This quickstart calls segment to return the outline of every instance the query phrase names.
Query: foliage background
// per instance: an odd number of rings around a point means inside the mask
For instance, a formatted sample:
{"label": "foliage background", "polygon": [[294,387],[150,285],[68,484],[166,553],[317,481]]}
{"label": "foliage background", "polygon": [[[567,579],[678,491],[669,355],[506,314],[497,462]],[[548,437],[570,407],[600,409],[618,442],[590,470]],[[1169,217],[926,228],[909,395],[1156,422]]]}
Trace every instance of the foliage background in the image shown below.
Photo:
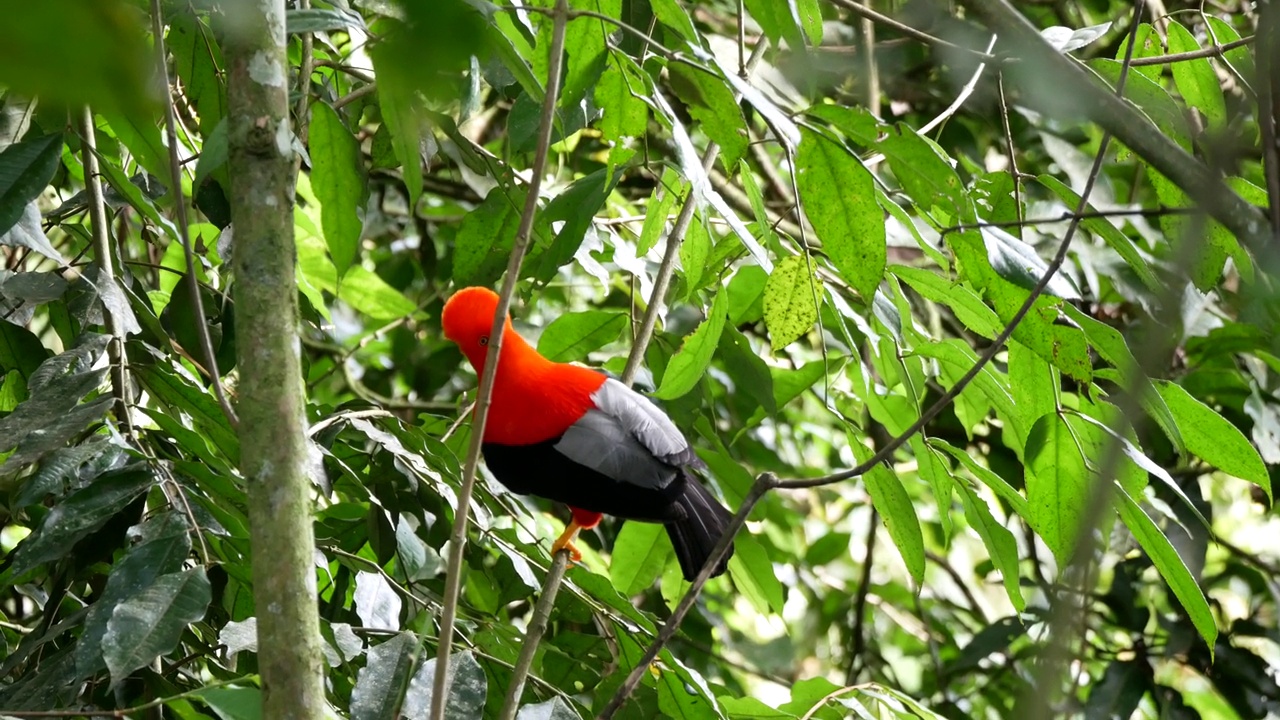
{"label": "foliage background", "polygon": [[[548,356],[622,372],[666,256],[676,269],[640,379],[692,439],[729,507],[738,507],[758,472],[808,480],[854,466],[907,428],[991,346],[1067,236],[1068,260],[992,363],[884,465],[853,481],[771,493],[751,513],[727,577],[714,580],[621,717],[1263,717],[1280,712],[1276,519],[1269,503],[1280,444],[1274,296],[1267,258],[1191,208],[1189,195],[1097,127],[1051,69],[1006,52],[980,20],[1009,6],[803,0],[693,3],[670,0],[574,0],[550,162],[515,311],[518,326]],[[253,718],[259,695],[247,523],[236,432],[218,405],[214,381],[236,397],[235,308],[230,299],[226,95],[220,38],[235,29],[235,2],[161,3],[170,86],[156,92],[151,8],[129,0],[8,3],[0,37],[0,509],[1,712],[159,707],[169,717]],[[287,11],[298,173],[295,217],[304,368],[317,472],[316,556],[331,708],[346,717],[424,716],[432,678],[444,560],[469,433],[464,418],[474,379],[439,330],[439,308],[454,287],[496,284],[515,236],[548,69],[550,7],[440,1],[301,4]],[[1020,3],[1018,11],[1105,84],[1119,81],[1147,123],[1274,220],[1280,200],[1263,138],[1273,137],[1269,12],[1238,3],[1149,3],[1136,30],[1130,3]],[[560,588],[520,717],[588,717],[602,708],[686,588],[660,527],[606,522]],[[565,511],[482,482],[473,511],[447,716],[496,716]],[[81,106],[90,105],[110,221],[110,258],[91,243]],[[163,104],[177,113],[181,187],[171,180]],[[1101,147],[1103,161],[1078,233],[1065,230]],[[124,337],[125,391],[108,381],[110,337]],[[175,208],[186,203],[197,266],[187,269]],[[221,378],[212,378],[195,328],[207,325]],[[685,232],[671,232],[686,205],[693,210]]]}

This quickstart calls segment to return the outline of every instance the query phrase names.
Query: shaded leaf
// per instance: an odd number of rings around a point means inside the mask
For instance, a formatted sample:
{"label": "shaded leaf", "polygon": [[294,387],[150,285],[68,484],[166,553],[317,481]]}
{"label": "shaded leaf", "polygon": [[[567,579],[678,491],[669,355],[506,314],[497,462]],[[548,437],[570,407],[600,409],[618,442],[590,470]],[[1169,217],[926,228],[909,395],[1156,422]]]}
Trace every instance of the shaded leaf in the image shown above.
{"label": "shaded leaf", "polygon": [[148,664],[157,657],[171,651],[177,644],[188,625],[203,618],[211,598],[211,589],[203,568],[199,567],[161,576],[149,587],[118,604],[113,611],[103,638],[103,655],[114,683],[119,682],[135,670]]}
{"label": "shaded leaf", "polygon": [[410,714],[405,694],[410,682],[410,675],[419,647],[418,639],[411,633],[399,633],[389,640],[373,646],[367,651],[367,663],[358,673],[351,695],[351,716],[353,720],[376,720],[400,716],[401,700],[405,700],[404,715],[411,717],[426,716]]}
{"label": "shaded leaf", "polygon": [[312,166],[311,170],[312,186],[321,204],[321,217],[325,240],[340,279],[355,261],[362,230],[362,223],[357,213],[364,193],[359,146],[334,109],[324,102],[312,104],[312,118],[309,133],[309,148]]}
{"label": "shaded leaf", "polygon": [[[462,718],[477,717],[484,706],[488,695],[488,680],[484,670],[477,661],[472,651],[466,650],[453,654],[450,660],[445,687],[448,694],[443,715],[448,718]],[[425,717],[432,701],[437,660],[433,657],[422,664],[411,680],[402,711],[404,715],[411,717]]]}
{"label": "shaded leaf", "polygon": [[60,160],[63,140],[61,133],[55,133],[12,144],[0,152],[0,236],[5,236],[23,216],[28,206],[45,188],[51,180]]}
{"label": "shaded leaf", "polygon": [[1203,592],[1166,535],[1162,532],[1122,485],[1116,483],[1114,489],[1118,500],[1117,509],[1122,520],[1148,555],[1179,601],[1199,633],[1210,649],[1214,647],[1218,632],[1212,611]]}

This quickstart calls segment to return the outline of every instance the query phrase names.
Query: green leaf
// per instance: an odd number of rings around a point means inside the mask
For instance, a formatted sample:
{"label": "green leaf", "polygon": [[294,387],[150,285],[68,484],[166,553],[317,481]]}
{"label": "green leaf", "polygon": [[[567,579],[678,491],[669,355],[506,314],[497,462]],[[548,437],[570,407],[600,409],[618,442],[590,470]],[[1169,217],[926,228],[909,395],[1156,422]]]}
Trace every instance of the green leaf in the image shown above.
{"label": "green leaf", "polygon": [[[1246,45],[1227,50],[1223,55],[1223,61],[1243,77],[1244,81],[1251,84],[1255,81],[1256,71],[1251,47]],[[1239,33],[1229,24],[1223,20],[1210,14],[1206,14],[1202,16],[1207,23],[1211,43],[1218,45],[1224,45],[1241,40]]]}
{"label": "green leaf", "polygon": [[1020,612],[1025,610],[1026,604],[1020,588],[1019,559],[1017,543],[1011,531],[997,520],[984,500],[966,483],[956,483],[969,525],[977,532],[982,541],[995,568],[1000,572],[1008,596],[1015,609]]}
{"label": "green leaf", "polygon": [[994,491],[999,498],[1009,504],[1014,511],[1024,519],[1029,517],[1030,511],[1025,498],[1003,478],[988,468],[980,465],[964,450],[951,445],[944,441],[931,438],[928,442],[930,446],[941,450],[949,454],[970,472],[974,477]]}
{"label": "green leaf", "polygon": [[[1085,230],[1100,238],[1119,255],[1144,284],[1151,290],[1158,290],[1163,286],[1155,275],[1146,259],[1128,237],[1107,218],[1099,217],[1086,217],[1081,222]],[[1080,196],[1062,181],[1050,175],[1042,174],[1036,178],[1043,185],[1054,193],[1073,210],[1079,206]],[[1096,209],[1090,204],[1083,210],[1087,213],[1097,213]]]}
{"label": "green leaf", "polygon": [[1209,407],[1194,397],[1182,387],[1169,381],[1156,381],[1155,386],[1175,418],[1187,450],[1222,471],[1258,485],[1266,494],[1272,501],[1271,483],[1266,467],[1256,449],[1239,429]]}
{"label": "green leaf", "polygon": [[548,204],[541,217],[542,223],[563,222],[562,226],[549,247],[538,257],[536,277],[540,282],[549,282],[560,268],[571,261],[580,247],[597,211],[601,210],[620,177],[620,173],[610,173],[607,168],[603,168],[577,180]]}
{"label": "green leaf", "polygon": [[61,132],[14,143],[0,152],[0,236],[4,236],[21,218],[27,205],[40,195],[52,179],[60,161],[63,141]]}
{"label": "green leaf", "polygon": [[[1201,112],[1206,117],[1209,131],[1214,133],[1226,124],[1226,106],[1223,92],[1214,68],[1208,57],[1199,57],[1170,64],[1174,80],[1179,92],[1187,103]],[[1168,50],[1172,54],[1197,51],[1201,48],[1192,33],[1172,18],[1167,25]]]}
{"label": "green leaf", "polygon": [[671,359],[663,375],[661,384],[654,396],[660,399],[669,400],[677,398],[691,391],[703,377],[719,342],[727,315],[727,293],[721,290],[716,296],[705,320],[689,335],[685,338],[679,350]]}
{"label": "green leaf", "polygon": [[759,612],[766,615],[772,613],[781,614],[785,598],[785,594],[767,552],[761,543],[749,533],[743,532],[734,539],[734,552],[729,561],[729,571],[735,585]]}
{"label": "green leaf", "polygon": [[509,197],[501,187],[491,190],[482,203],[464,217],[455,238],[453,254],[453,280],[457,286],[490,285],[500,276],[505,267],[507,258],[514,244],[515,235],[519,224],[519,211],[513,197]]}
{"label": "green leaf", "polygon": [[37,528],[15,550],[13,563],[5,575],[12,578],[19,577],[40,564],[64,557],[76,543],[100,527],[151,487],[155,482],[155,475],[140,466],[132,466],[100,476],[86,487],[70,495],[47,513]]}
{"label": "green leaf", "polygon": [[[445,702],[444,716],[450,718],[480,717],[480,712],[486,701],[488,690],[487,676],[470,649],[452,655],[448,668],[445,686],[448,696]],[[421,665],[410,683],[401,711],[404,717],[426,717],[431,704],[437,660],[433,657]],[[390,715],[379,715],[374,717],[390,717]]]}
{"label": "green leaf", "polygon": [[1091,494],[1091,485],[1097,477],[1088,470],[1085,459],[1070,427],[1058,413],[1041,416],[1031,429],[1026,446],[1026,492],[1029,515],[1027,520],[1052,551],[1060,567],[1066,567],[1071,557]]}
{"label": "green leaf", "polygon": [[826,372],[826,364],[821,360],[813,360],[796,369],[770,367],[774,392],[775,405],[780,408],[794,400],[820,380]]}
{"label": "green leaf", "polygon": [[1118,501],[1117,509],[1124,523],[1147,554],[1188,614],[1197,630],[1208,646],[1212,655],[1218,633],[1212,612],[1202,591],[1184,562],[1168,539],[1121,484],[1117,483],[1114,488]]}
{"label": "green leaf", "polygon": [[966,286],[957,282],[952,282],[938,274],[924,269],[898,265],[888,267],[889,272],[903,281],[923,297],[931,301],[942,303],[950,309],[965,327],[985,338],[992,339],[999,334],[1001,327],[995,312],[985,305],[979,296]]}
{"label": "green leaf", "polygon": [[193,426],[207,436],[220,451],[236,466],[239,462],[239,439],[228,423],[217,402],[210,392],[198,387],[192,379],[161,368],[157,365],[138,365],[133,368],[135,376],[155,401],[165,407],[172,416],[186,415],[191,418]]}
{"label": "green leaf", "polygon": [[16,370],[21,377],[28,379],[48,356],[49,352],[44,347],[38,337],[25,328],[6,322],[0,322],[0,371]]}
{"label": "green leaf", "polygon": [[131,549],[112,569],[104,589],[89,609],[82,634],[75,647],[77,669],[84,678],[107,666],[103,657],[102,640],[117,606],[146,588],[153,586],[162,575],[180,572],[191,548],[189,528],[185,519],[177,513],[168,512],[149,519],[135,528],[138,535],[145,538],[141,544]]}
{"label": "green leaf", "polygon": [[302,34],[352,29],[359,30],[367,30],[363,19],[357,12],[344,12],[334,9],[312,8],[291,8],[286,10],[286,34]]}
{"label": "green leaf", "polygon": [[686,104],[688,111],[703,132],[721,146],[721,160],[731,172],[746,151],[748,139],[746,123],[739,105],[727,81],[704,70],[694,68],[682,62],[675,62],[668,66],[670,82],[675,94]]}
{"label": "green leaf", "polygon": [[115,684],[137,669],[146,666],[156,658],[173,650],[190,624],[202,619],[211,600],[211,587],[202,566],[161,576],[153,584],[118,604],[113,611],[102,642],[103,656]]}
{"label": "green leaf", "polygon": [[352,307],[375,320],[393,320],[414,313],[417,309],[414,303],[380,277],[375,272],[356,264],[350,268],[340,287],[335,288],[337,296]]}
{"label": "green leaf", "polygon": [[423,110],[421,100],[411,87],[385,79],[379,69],[385,61],[381,53],[370,52],[375,70],[379,72],[378,97],[383,122],[390,132],[393,150],[402,167],[402,176],[409,194],[409,208],[416,208],[423,189],[421,141],[423,137],[420,116]]}
{"label": "green leaf", "polygon": [[738,698],[730,696],[722,696],[717,698],[722,710],[728,715],[731,720],[796,720],[797,715],[770,707],[761,701],[751,697]]}
{"label": "green leaf", "polygon": [[[1165,134],[1184,148],[1190,150],[1191,136],[1184,110],[1161,85],[1139,72],[1131,72],[1126,76],[1125,97],[1133,103]],[[1122,62],[1099,58],[1087,62],[1088,66],[1113,86],[1117,84],[1122,68]]]}
{"label": "green leaf", "polygon": [[[891,538],[898,549],[911,576],[918,586],[922,583],[925,567],[925,552],[921,528],[910,496],[896,474],[883,464],[879,464],[867,472],[862,478],[875,508],[880,515]],[[859,442],[856,437],[849,436],[850,445],[858,462],[862,462],[871,457],[871,451]]]}
{"label": "green leaf", "polygon": [[938,225],[945,226],[959,222],[972,223],[976,218],[976,213],[960,179],[943,152],[936,145],[919,135],[907,125],[901,123],[889,129],[887,136],[876,145],[884,155],[903,189],[918,207]]}
{"label": "green leaf", "polygon": [[540,354],[556,362],[569,362],[583,359],[591,352],[618,340],[628,325],[628,316],[625,312],[604,310],[591,310],[583,312],[563,314],[555,318],[542,332],[538,339],[537,349]]}
{"label": "green leaf", "polygon": [[712,238],[701,216],[695,215],[688,226],[685,237],[679,248],[680,265],[685,277],[686,297],[701,289],[711,274],[707,265],[712,249]]}
{"label": "green leaf", "polygon": [[144,17],[133,4],[120,0],[63,0],[59,2],[11,3],[5,5],[5,21],[0,24],[0,48],[4,48],[5,58],[0,64],[0,84],[26,97],[39,97],[42,101],[73,108],[85,104],[98,109],[117,108],[141,109],[149,105],[152,93],[153,58],[148,56],[150,46],[145,37],[141,21]]}
{"label": "green leaf", "polygon": [[340,279],[355,261],[358,254],[362,223],[357,213],[361,207],[364,193],[359,145],[334,109],[324,102],[313,103],[309,139],[312,187],[321,205],[321,223],[328,248]]}
{"label": "green leaf", "polygon": [[727,325],[720,341],[719,354],[737,392],[744,393],[753,399],[771,415],[776,414],[776,406],[773,381],[769,367],[759,355],[753,350],[747,337],[731,325]]}
{"label": "green leaf", "polygon": [[[580,17],[568,20],[565,36],[565,50],[570,59],[564,66],[562,94],[560,101],[562,107],[577,106],[599,81],[606,64],[608,44],[608,36],[613,30],[597,18],[589,17]],[[622,0],[592,0],[589,6],[592,10],[610,17],[619,17],[622,10]]]}
{"label": "green leaf", "polygon": [[350,711],[353,720],[367,719],[372,720],[396,716],[410,681],[410,676],[418,650],[419,643],[414,633],[398,633],[389,640],[373,646],[368,650],[366,665],[358,673],[354,687],[351,692]]}
{"label": "green leaf", "polygon": [[804,127],[796,159],[798,171],[796,179],[805,212],[822,243],[822,249],[843,277],[865,298],[871,298],[883,277],[887,254],[883,214],[876,201],[874,181],[870,173],[844,147],[815,131]]}
{"label": "green leaf", "polygon": [[605,138],[619,144],[627,138],[642,137],[647,127],[648,107],[638,96],[645,96],[647,88],[643,80],[636,76],[631,64],[624,62],[615,63],[609,62],[595,87],[594,94],[595,103],[604,113],[597,126]]}
{"label": "green leaf", "polygon": [[732,277],[727,287],[729,298],[728,312],[730,322],[736,326],[746,323],[755,323],[763,317],[763,299],[768,276],[764,269],[756,265],[747,265],[739,268]]}
{"label": "green leaf", "polygon": [[1015,401],[1015,407],[1025,427],[1033,427],[1038,418],[1056,411],[1057,393],[1060,383],[1047,362],[1037,354],[1016,341],[1008,342],[1008,384]]}
{"label": "green leaf", "polygon": [[655,188],[646,208],[645,219],[637,244],[636,257],[644,257],[657,243],[664,233],[670,213],[678,200],[687,194],[688,188],[675,170],[669,167],[664,170],[660,183]]}
{"label": "green leaf", "polygon": [[106,119],[111,131],[137,162],[151,177],[171,190],[171,172],[169,168],[168,150],[162,140],[156,118],[151,114],[134,111],[118,113],[104,110],[99,113]]}
{"label": "green leaf", "polygon": [[774,269],[766,283],[763,298],[763,317],[769,332],[774,353],[778,353],[785,347],[809,332],[818,318],[818,309],[816,297],[820,290],[818,277],[811,267],[809,258],[798,255],[785,257]]}
{"label": "green leaf", "polygon": [[665,25],[695,46],[700,46],[699,34],[695,28],[691,18],[676,0],[651,0],[652,9],[656,18]]}
{"label": "green leaf", "polygon": [[664,527],[660,524],[634,521],[624,523],[615,541],[610,564],[610,578],[614,588],[626,596],[633,596],[653,585],[673,555],[671,543],[667,540]]}
{"label": "green leaf", "polygon": [[541,703],[524,705],[518,711],[515,720],[580,720],[580,715],[572,707],[559,697],[553,697],[552,699]]}
{"label": "green leaf", "polygon": [[221,720],[260,720],[262,716],[262,690],[255,687],[222,687],[202,690],[194,694],[215,712]]}

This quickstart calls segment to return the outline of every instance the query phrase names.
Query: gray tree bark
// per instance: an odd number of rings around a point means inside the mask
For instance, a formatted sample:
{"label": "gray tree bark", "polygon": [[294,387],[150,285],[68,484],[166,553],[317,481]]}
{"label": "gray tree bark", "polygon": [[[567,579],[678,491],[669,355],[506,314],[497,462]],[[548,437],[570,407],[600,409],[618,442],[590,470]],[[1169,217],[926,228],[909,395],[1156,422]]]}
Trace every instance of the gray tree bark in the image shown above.
{"label": "gray tree bark", "polygon": [[233,239],[234,295],[237,317],[241,467],[247,482],[259,664],[264,690],[263,716],[274,720],[322,718],[325,702],[318,613],[304,392],[301,370],[293,227],[294,186],[292,136],[289,114],[284,0],[239,0],[228,18],[224,49],[228,74],[228,131]]}

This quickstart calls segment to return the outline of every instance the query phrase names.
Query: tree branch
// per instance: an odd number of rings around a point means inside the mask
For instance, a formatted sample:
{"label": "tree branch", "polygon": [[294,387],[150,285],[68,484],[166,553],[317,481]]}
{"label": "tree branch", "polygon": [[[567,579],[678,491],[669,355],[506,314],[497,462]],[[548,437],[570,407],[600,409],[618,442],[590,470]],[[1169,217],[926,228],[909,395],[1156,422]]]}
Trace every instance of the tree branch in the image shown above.
{"label": "tree branch", "polygon": [[493,392],[506,318],[530,237],[553,130],[563,61],[568,9],[566,0],[557,0],[554,13],[546,92],[542,109],[535,153],[527,195],[493,321],[485,365],[481,375],[468,451],[452,531],[434,680],[430,720],[443,720],[447,693],[448,667],[455,624],[464,550],[467,539],[467,525],[484,430]]}
{"label": "tree branch", "polygon": [[[108,222],[96,147],[96,134],[92,110],[85,106],[78,114],[76,119],[84,150],[82,158],[85,180],[89,197],[88,204],[94,251],[99,269],[99,283],[115,284],[114,255],[110,242]],[[127,365],[127,358],[124,347],[125,335],[114,313],[106,309],[103,313],[104,324],[111,339],[107,347],[111,371],[112,390],[114,398],[114,412],[117,418],[132,436],[133,426],[129,413],[132,404]]]}

